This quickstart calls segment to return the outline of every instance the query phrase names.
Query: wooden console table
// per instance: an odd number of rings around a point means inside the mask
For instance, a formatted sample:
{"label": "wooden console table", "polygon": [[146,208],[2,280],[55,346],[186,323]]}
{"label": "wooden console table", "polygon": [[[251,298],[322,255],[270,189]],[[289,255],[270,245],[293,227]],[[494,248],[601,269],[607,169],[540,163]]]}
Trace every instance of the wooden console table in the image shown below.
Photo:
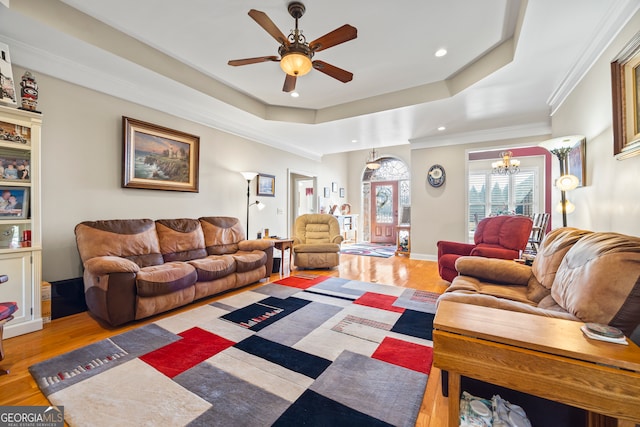
{"label": "wooden console table", "polygon": [[618,418],[618,426],[631,426],[640,421],[640,348],[630,341],[628,346],[587,339],[580,330],[582,323],[578,322],[442,300],[438,307],[434,322],[434,366],[449,372],[449,426],[459,425],[460,381],[461,375],[584,409],[593,413],[588,417],[590,424],[603,422],[596,414]]}

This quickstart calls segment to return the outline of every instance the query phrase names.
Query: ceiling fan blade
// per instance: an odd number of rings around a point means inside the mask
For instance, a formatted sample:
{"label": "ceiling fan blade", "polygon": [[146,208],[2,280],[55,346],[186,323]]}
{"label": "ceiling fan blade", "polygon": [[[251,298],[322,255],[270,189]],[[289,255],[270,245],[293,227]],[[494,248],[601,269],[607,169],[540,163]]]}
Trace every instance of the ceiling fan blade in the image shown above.
{"label": "ceiling fan blade", "polygon": [[357,36],[357,29],[350,25],[346,24],[309,43],[309,45],[312,51],[317,52],[334,46],[356,38]]}
{"label": "ceiling fan blade", "polygon": [[248,13],[250,17],[251,17],[264,29],[275,39],[282,44],[289,45],[288,39],[265,13],[254,9],[251,9]]}
{"label": "ceiling fan blade", "polygon": [[278,56],[265,56],[261,57],[249,58],[233,60],[228,61],[228,65],[235,66],[239,66],[251,64],[264,62],[271,61],[278,62],[279,60]]}
{"label": "ceiling fan blade", "polygon": [[332,65],[320,60],[314,60],[313,63],[313,68],[344,83],[351,81],[353,77],[352,73],[345,70]]}
{"label": "ceiling fan blade", "polygon": [[287,74],[286,73],[285,83],[284,81],[283,91],[286,92],[291,92],[295,90],[296,82],[298,77]]}

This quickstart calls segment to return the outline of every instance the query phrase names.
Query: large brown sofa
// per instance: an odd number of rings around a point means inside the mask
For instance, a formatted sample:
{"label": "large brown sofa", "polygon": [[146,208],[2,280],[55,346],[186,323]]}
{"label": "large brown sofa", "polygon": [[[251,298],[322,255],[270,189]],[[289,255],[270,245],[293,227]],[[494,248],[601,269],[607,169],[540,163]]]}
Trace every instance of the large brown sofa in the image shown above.
{"label": "large brown sofa", "polygon": [[552,231],[546,235],[531,267],[513,261],[468,256],[459,258],[456,262],[456,268],[459,274],[439,299],[455,301],[584,322],[594,322],[612,325],[620,329],[628,336],[637,339],[640,322],[640,238],[609,232],[594,232],[572,228],[561,228]]}
{"label": "large brown sofa", "polygon": [[75,232],[77,245],[84,269],[85,300],[92,314],[113,326],[140,319],[184,305],[201,298],[259,281],[270,276],[273,262],[273,240],[246,240],[244,230],[238,219],[229,217],[203,217],[198,219],[142,219],[87,221],[76,225]]}

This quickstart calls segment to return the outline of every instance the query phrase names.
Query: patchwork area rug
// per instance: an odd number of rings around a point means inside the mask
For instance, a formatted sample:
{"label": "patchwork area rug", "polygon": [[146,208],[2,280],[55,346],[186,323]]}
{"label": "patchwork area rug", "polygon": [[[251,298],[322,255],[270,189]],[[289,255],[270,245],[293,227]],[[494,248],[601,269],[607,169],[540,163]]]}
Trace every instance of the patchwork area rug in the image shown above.
{"label": "patchwork area rug", "polygon": [[341,247],[341,253],[347,254],[368,256],[388,258],[395,255],[396,247],[395,245],[387,245],[372,243],[358,243],[354,244],[343,244]]}
{"label": "patchwork area rug", "polygon": [[65,421],[72,426],[127,425],[278,426],[307,425],[314,426],[414,426],[422,400],[432,361],[432,325],[437,294],[417,290],[343,279],[307,275],[303,277],[293,276],[169,317],[34,365],[29,368],[38,385],[53,405],[64,405]]}

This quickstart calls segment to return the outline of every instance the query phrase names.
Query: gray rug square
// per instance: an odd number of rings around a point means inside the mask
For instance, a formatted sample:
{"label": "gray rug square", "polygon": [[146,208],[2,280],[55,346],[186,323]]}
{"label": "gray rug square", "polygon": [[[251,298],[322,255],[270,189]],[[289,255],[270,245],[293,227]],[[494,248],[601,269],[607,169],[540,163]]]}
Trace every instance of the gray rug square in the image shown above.
{"label": "gray rug square", "polygon": [[312,385],[309,389],[349,407],[396,426],[413,426],[420,408],[428,377],[427,375],[351,352],[345,350],[334,362]]}
{"label": "gray rug square", "polygon": [[211,408],[189,423],[190,426],[206,426],[221,427],[245,425],[250,426],[270,426],[292,404],[284,399],[221,370],[205,362],[204,362],[173,378],[175,382],[212,404]]}

